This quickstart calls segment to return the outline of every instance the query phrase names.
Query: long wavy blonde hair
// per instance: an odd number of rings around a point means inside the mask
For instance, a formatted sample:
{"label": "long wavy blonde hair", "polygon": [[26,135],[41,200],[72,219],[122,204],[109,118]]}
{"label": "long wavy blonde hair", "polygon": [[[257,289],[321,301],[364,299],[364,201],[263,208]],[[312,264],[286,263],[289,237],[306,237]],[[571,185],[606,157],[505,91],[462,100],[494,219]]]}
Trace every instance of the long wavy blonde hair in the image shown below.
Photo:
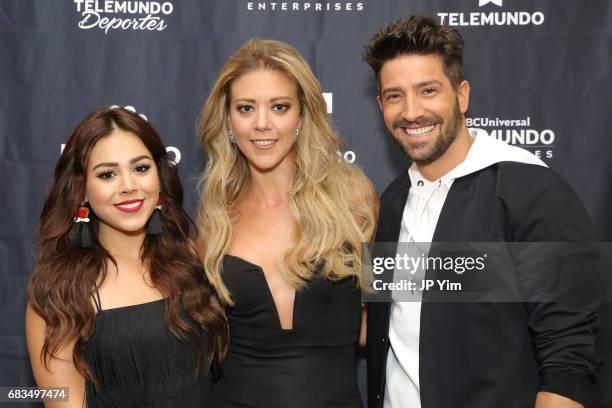
{"label": "long wavy blonde hair", "polygon": [[233,54],[221,70],[200,115],[198,132],[208,156],[206,167],[200,181],[202,193],[197,223],[201,234],[199,245],[203,264],[208,278],[226,304],[232,304],[232,298],[221,277],[222,261],[232,239],[232,226],[236,216],[236,199],[251,175],[246,159],[236,146],[231,143],[228,134],[228,113],[232,83],[241,76],[256,69],[268,69],[280,71],[296,84],[301,110],[301,130],[292,151],[295,169],[289,196],[289,205],[295,225],[293,237],[281,254],[278,271],[297,289],[306,285],[317,269],[328,279],[335,280],[355,276],[360,286],[365,287],[368,280],[361,272],[361,243],[370,241],[375,227],[374,207],[377,197],[373,186],[360,169],[340,158],[342,142],[331,127],[320,85],[307,63],[294,48],[283,42],[253,38],[247,41]]}

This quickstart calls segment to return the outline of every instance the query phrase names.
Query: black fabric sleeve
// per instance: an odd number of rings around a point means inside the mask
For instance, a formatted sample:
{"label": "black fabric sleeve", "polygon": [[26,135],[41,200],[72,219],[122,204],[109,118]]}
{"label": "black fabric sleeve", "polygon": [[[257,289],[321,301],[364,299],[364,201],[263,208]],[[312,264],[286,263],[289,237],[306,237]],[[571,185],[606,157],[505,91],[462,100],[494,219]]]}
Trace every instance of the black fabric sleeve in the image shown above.
{"label": "black fabric sleeve", "polygon": [[506,187],[506,193],[511,194],[507,202],[513,241],[525,243],[514,248],[515,269],[520,288],[529,301],[525,303],[528,327],[532,337],[535,355],[538,362],[541,381],[539,390],[559,394],[588,406],[598,380],[598,370],[601,360],[596,342],[599,325],[599,309],[601,305],[601,266],[598,255],[598,248],[592,241],[592,224],[581,202],[571,187],[550,169],[538,168],[535,175],[532,169],[518,168],[516,176]]}

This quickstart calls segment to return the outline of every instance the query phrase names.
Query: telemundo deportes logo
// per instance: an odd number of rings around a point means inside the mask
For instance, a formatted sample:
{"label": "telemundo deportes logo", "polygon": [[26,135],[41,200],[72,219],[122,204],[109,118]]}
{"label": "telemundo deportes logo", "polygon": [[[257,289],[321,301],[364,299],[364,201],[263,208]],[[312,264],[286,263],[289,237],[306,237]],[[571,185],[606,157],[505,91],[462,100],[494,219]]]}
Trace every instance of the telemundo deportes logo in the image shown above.
{"label": "telemundo deportes logo", "polygon": [[96,28],[103,30],[106,35],[111,30],[162,31],[168,27],[165,18],[173,13],[174,9],[174,4],[170,1],[155,1],[109,0],[73,0],[76,7],[76,11],[81,14],[82,19],[78,23],[79,28],[85,30]]}

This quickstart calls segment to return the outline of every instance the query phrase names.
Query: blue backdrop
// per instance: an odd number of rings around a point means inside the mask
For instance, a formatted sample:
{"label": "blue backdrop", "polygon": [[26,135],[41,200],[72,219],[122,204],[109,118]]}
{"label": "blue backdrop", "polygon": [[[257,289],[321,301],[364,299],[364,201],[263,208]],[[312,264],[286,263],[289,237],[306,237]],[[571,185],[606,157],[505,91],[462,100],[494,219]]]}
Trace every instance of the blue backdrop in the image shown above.
{"label": "blue backdrop", "polygon": [[[612,88],[612,2],[605,0],[262,0],[173,0],[163,1],[83,0],[0,0],[0,185],[6,187],[0,218],[0,385],[32,385],[24,338],[25,285],[32,268],[36,225],[53,167],[72,128],[90,111],[108,105],[131,106],[148,117],[176,157],[188,197],[188,210],[192,215],[198,198],[194,181],[206,160],[195,135],[195,120],[222,64],[239,45],[252,36],[284,40],[295,46],[308,60],[322,84],[334,126],[347,142],[343,157],[360,165],[381,192],[394,176],[408,165],[400,149],[388,138],[376,103],[373,74],[361,58],[362,47],[379,27],[408,14],[428,14],[459,28],[466,42],[465,58],[466,76],[472,86],[468,125],[486,130],[492,136],[534,152],[572,184],[584,202],[598,229],[599,239],[609,242],[612,237],[612,216],[608,206],[612,199],[612,133],[605,124],[610,115]],[[612,384],[608,363],[604,367],[606,384]],[[612,406],[610,393],[601,405]]]}

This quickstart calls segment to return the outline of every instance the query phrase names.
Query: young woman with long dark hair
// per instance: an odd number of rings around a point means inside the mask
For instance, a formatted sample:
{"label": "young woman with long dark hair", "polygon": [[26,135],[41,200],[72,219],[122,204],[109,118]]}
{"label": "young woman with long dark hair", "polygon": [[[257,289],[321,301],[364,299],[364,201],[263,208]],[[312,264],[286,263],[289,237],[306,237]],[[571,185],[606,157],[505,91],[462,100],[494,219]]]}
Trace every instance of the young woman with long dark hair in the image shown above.
{"label": "young woman with long dark hair", "polygon": [[183,195],[176,167],[152,126],[137,114],[121,108],[98,110],[86,117],[73,131],[55,169],[54,177],[40,217],[36,264],[29,286],[29,303],[26,315],[26,335],[34,375],[39,387],[69,387],[70,406],[107,407],[123,406],[176,407],[206,406],[209,367],[224,354],[227,346],[227,324],[200,266],[190,236],[190,219],[182,209]]}

